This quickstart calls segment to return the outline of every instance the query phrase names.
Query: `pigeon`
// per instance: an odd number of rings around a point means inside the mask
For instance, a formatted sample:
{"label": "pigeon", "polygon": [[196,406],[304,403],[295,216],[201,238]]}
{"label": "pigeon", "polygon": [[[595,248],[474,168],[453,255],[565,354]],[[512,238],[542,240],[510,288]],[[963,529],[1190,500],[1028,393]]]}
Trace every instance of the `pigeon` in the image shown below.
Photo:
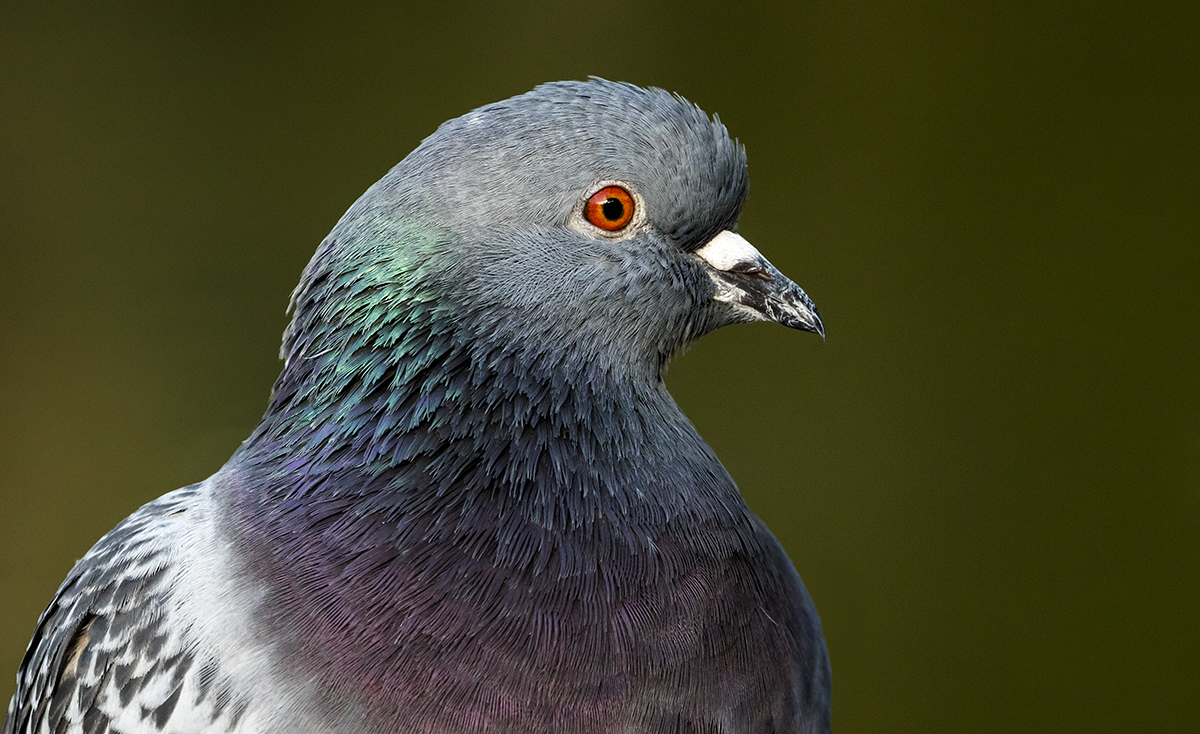
{"label": "pigeon", "polygon": [[108,533],[75,565],[36,625],[2,729],[3,734],[65,732],[523,734],[829,732],[832,676],[818,613],[792,562],[667,391],[662,377],[670,359],[699,337],[728,324],[767,321],[825,336],[813,301],[736,232],[749,185],[745,152],[716,118],[667,91],[594,79],[552,83],[446,122],[354,203],[319,246],[293,295],[281,352],[283,366],[260,424],[215,475],[146,504]]}

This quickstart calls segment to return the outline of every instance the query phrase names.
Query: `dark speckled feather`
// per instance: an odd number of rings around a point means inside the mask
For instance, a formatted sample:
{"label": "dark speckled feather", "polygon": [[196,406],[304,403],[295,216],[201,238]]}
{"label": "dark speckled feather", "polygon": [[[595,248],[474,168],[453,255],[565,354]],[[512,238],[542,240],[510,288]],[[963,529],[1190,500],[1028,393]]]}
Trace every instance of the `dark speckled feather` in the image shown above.
{"label": "dark speckled feather", "polygon": [[200,485],[194,485],[171,493],[147,505],[106,534],[74,568],[41,618],[17,679],[17,689],[0,733],[9,734],[32,732],[161,731],[172,721],[171,730],[229,731],[236,727],[249,701],[216,672],[218,662],[189,645],[187,630],[171,623],[169,589],[178,577],[168,536],[180,524],[185,522]]}
{"label": "dark speckled feather", "polygon": [[[670,358],[697,337],[729,323],[768,319],[814,331],[823,329],[808,297],[734,233],[748,186],[744,153],[721,126],[689,103],[663,92],[598,81],[549,85],[448,122],[363,196],[321,244],[293,297],[293,320],[283,340],[284,367],[260,426],[216,476],[148,505],[99,542],[70,576],[39,624],[3,732],[113,731],[541,732],[813,732],[829,730],[829,663],[815,610],[791,563],[769,531],[747,508],[728,474],[667,393],[660,376]],[[637,216],[614,235],[593,228],[581,214],[584,201],[600,187],[616,184],[635,196]]]}

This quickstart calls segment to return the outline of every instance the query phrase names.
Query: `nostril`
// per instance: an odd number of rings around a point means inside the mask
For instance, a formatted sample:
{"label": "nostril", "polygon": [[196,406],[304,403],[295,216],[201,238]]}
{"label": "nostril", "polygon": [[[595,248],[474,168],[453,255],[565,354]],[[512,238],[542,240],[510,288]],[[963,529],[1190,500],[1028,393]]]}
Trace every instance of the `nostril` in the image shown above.
{"label": "nostril", "polygon": [[729,268],[728,272],[750,276],[765,280],[770,278],[770,271],[765,267],[765,263],[760,261],[743,261],[736,264]]}

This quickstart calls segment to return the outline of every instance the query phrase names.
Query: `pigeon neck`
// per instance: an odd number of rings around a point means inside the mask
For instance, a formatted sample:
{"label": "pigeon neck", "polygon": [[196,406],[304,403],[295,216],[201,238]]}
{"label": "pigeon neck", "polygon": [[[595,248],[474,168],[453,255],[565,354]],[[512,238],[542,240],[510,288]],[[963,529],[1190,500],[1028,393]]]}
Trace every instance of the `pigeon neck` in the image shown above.
{"label": "pigeon neck", "polygon": [[585,523],[618,506],[697,508],[697,494],[714,500],[713,513],[738,499],[731,480],[657,378],[599,363],[553,342],[538,350],[511,343],[468,341],[427,318],[418,327],[409,319],[400,333],[384,328],[342,339],[342,347],[302,336],[295,341],[263,422],[234,458],[238,465],[252,472],[258,493],[309,499],[333,492],[344,500],[356,495],[372,506],[409,504],[429,497],[484,497],[548,527]]}

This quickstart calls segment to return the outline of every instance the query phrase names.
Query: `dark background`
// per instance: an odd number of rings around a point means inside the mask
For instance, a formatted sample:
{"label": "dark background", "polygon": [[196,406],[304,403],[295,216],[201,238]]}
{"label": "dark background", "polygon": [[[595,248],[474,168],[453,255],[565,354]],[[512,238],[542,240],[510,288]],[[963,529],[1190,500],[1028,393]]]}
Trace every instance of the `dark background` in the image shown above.
{"label": "dark background", "polygon": [[398,6],[88,3],[6,2],[0,5],[0,670],[3,699],[38,615],[73,562],[104,532],[146,500],[213,473],[257,422],[275,374],[288,294],[314,247],[356,197],[444,120],[550,80],[596,75],[676,90],[720,117],[748,148],[753,185],[741,232],[814,297],[828,326],[829,342],[765,324],[718,331],[676,362],[667,379],[674,394],[789,551],[820,607],[833,663],[837,732],[1194,731],[1200,718],[1200,175],[1200,34],[1194,4],[992,3],[799,4],[767,11],[737,4],[440,4],[437,16]]}

